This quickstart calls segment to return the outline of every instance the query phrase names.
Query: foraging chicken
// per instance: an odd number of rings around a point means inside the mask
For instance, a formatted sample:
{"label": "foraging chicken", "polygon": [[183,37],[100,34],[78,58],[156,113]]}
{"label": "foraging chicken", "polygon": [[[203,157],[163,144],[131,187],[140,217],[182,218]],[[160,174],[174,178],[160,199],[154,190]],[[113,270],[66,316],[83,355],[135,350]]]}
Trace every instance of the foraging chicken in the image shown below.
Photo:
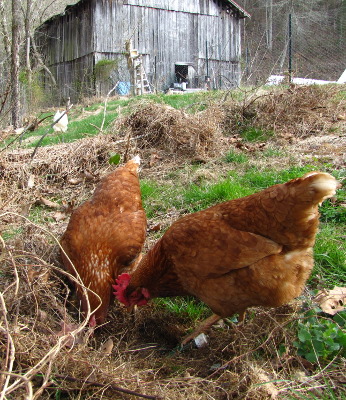
{"label": "foraging chicken", "polygon": [[53,126],[54,131],[57,132],[66,132],[68,127],[68,120],[67,111],[63,111],[61,112],[58,110],[54,116],[53,118],[53,122],[58,121]]}
{"label": "foraging chicken", "polygon": [[257,306],[277,307],[300,295],[313,267],[313,248],[319,222],[318,205],[324,200],[334,195],[339,184],[329,173],[311,172],[301,177],[282,184],[276,185],[249,196],[225,202],[204,210],[183,217],[174,223],[142,259],[132,274],[125,273],[119,276],[114,286],[116,298],[126,306],[144,305],[152,298],[191,295],[195,296],[208,305],[215,314],[206,320],[190,335],[185,338],[184,344],[209,328],[220,319],[238,313],[241,321],[248,307]]}
{"label": "foraging chicken", "polygon": [[[62,237],[61,244],[64,251],[61,252],[63,262],[68,271],[75,276],[79,275],[85,287],[96,293],[99,297],[88,290],[88,296],[91,312],[90,325],[94,326],[105,321],[112,295],[112,285],[119,274],[134,267],[138,260],[146,237],[146,216],[142,205],[138,174],[140,159],[136,157],[103,178],[97,187],[91,199],[80,206],[72,214],[66,231]],[[81,287],[77,284],[77,293],[81,303],[82,312],[86,313],[88,309],[87,302]]]}

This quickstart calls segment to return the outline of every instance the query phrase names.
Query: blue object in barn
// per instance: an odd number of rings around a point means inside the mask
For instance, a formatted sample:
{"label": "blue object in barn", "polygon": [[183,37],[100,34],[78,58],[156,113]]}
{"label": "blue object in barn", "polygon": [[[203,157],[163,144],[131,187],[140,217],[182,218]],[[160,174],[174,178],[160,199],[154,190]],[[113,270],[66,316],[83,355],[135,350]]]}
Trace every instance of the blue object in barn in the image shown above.
{"label": "blue object in barn", "polygon": [[130,86],[131,86],[130,82],[119,82],[117,86],[116,91],[119,95],[128,95],[130,92]]}

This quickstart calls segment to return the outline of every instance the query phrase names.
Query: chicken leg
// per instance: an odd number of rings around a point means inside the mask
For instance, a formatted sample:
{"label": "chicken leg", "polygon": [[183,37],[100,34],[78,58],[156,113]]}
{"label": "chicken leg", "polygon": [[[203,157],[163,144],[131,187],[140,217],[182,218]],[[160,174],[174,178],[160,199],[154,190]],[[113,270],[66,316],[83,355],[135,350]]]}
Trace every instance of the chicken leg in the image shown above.
{"label": "chicken leg", "polygon": [[[215,323],[219,321],[219,320],[223,318],[216,314],[212,314],[211,316],[202,321],[194,331],[190,334],[184,337],[181,343],[182,346],[186,345],[189,342],[198,336],[199,334],[204,333],[210,329]],[[242,324],[245,320],[246,310],[244,310],[238,313],[238,324]]]}
{"label": "chicken leg", "polygon": [[213,325],[221,319],[222,319],[219,315],[215,314],[212,314],[211,316],[201,322],[195,330],[190,334],[184,337],[181,343],[182,347],[188,343],[200,334],[205,332],[209,330],[212,326]]}

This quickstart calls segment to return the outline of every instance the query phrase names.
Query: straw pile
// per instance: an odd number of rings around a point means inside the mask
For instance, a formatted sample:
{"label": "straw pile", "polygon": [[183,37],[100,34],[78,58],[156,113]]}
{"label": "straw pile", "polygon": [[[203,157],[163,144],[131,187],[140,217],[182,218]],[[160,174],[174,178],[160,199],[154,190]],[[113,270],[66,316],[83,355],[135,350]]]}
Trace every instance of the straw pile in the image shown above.
{"label": "straw pile", "polygon": [[203,111],[196,114],[189,114],[182,110],[175,109],[166,105],[148,102],[144,102],[135,109],[130,115],[126,116],[119,121],[117,125],[118,129],[126,129],[130,136],[137,139],[137,143],[139,148],[145,149],[149,148],[162,149],[172,154],[175,153],[185,156],[212,156],[216,154],[222,134],[220,126],[223,116],[219,107],[210,107]]}
{"label": "straw pile", "polygon": [[233,132],[239,132],[248,126],[255,126],[264,130],[275,132],[275,137],[282,138],[303,138],[328,132],[336,126],[341,120],[345,120],[346,116],[346,101],[342,95],[342,87],[338,86],[333,86],[326,88],[316,85],[314,86],[293,86],[289,89],[281,89],[268,92],[256,91],[245,97],[244,102],[229,101],[224,103],[224,108],[226,129],[230,129]]}

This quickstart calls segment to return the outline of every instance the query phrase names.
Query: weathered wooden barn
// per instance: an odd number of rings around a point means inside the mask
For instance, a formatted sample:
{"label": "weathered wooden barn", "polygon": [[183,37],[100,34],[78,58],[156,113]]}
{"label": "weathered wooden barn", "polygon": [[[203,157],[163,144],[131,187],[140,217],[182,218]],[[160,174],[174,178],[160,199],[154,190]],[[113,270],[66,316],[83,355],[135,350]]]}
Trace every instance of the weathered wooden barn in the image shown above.
{"label": "weathered wooden barn", "polygon": [[[197,88],[204,87],[207,80],[211,88],[226,88],[238,85],[240,81],[241,33],[241,21],[250,15],[235,2],[231,0],[83,0],[66,8],[63,14],[52,17],[36,30],[36,42],[47,66],[57,81],[59,98],[69,97],[74,101],[84,95],[103,95],[118,82],[131,82],[128,52],[125,47],[127,42],[140,54],[147,79],[155,90],[163,90],[178,82],[185,82],[187,88]],[[49,90],[52,84],[48,74],[43,71],[45,88]],[[118,87],[126,92],[128,86],[123,84]]]}

